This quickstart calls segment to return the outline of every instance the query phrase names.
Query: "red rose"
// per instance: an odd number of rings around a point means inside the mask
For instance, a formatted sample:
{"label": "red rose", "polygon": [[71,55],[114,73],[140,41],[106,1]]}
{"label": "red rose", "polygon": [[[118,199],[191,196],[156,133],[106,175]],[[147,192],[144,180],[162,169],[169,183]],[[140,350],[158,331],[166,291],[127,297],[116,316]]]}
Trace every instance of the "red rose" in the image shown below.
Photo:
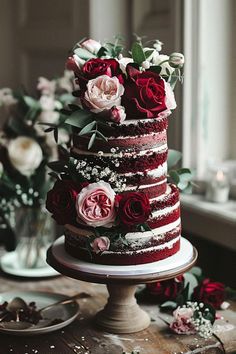
{"label": "red rose", "polygon": [[47,195],[46,206],[47,210],[52,213],[52,217],[56,220],[59,225],[63,225],[70,222],[74,221],[76,217],[76,211],[75,206],[76,202],[76,198],[82,187],[78,187],[73,181],[69,180],[57,180],[53,188],[49,191]]}
{"label": "red rose", "polygon": [[157,301],[161,303],[165,301],[172,301],[176,299],[176,298],[184,288],[184,277],[181,275],[173,279],[168,280],[160,282],[153,283],[147,284],[147,289],[150,294],[154,296]]}
{"label": "red rose", "polygon": [[116,202],[118,205],[118,215],[120,222],[126,226],[131,227],[135,225],[144,223],[148,218],[151,212],[150,202],[146,194],[139,192],[128,192],[120,194],[116,198]]}
{"label": "red rose", "polygon": [[105,59],[95,58],[87,61],[83,66],[81,71],[81,75],[78,75],[78,81],[81,88],[82,89],[86,89],[86,85],[88,81],[102,75],[106,75],[110,77],[116,76],[122,84],[124,81],[121,70],[120,71],[119,63],[114,59]]}
{"label": "red rose", "polygon": [[149,71],[145,71],[141,72],[131,66],[127,65],[127,70],[129,78],[124,85],[125,87],[125,92],[122,98],[122,104],[126,110],[127,116],[136,118],[139,117],[148,118],[152,118],[157,117],[160,112],[166,110],[165,95],[166,97],[165,88],[165,84],[163,79],[156,73]]}
{"label": "red rose", "polygon": [[210,305],[216,309],[219,309],[221,305],[225,298],[225,285],[219,282],[213,282],[209,280],[211,279],[205,279],[194,289],[193,296],[193,300],[200,302],[202,302]]}

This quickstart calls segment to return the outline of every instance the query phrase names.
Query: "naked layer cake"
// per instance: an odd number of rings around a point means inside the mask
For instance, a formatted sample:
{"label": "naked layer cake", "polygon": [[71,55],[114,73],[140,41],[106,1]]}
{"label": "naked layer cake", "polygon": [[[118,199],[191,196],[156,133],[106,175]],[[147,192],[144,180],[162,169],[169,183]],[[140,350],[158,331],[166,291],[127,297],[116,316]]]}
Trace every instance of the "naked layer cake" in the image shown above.
{"label": "naked layer cake", "polygon": [[181,70],[184,60],[183,55],[175,52],[170,56],[160,54],[162,42],[154,41],[152,48],[145,48],[139,40],[133,44],[130,58],[121,56],[122,47],[117,40],[115,44],[108,43],[103,45],[91,39],[77,44],[67,60],[67,69],[74,70],[75,78],[77,103],[69,106],[65,114],[65,123],[72,126],[72,144],[69,154],[63,149],[61,160],[50,164],[58,174],[54,188],[48,192],[46,207],[58,223],[65,225],[65,249],[71,255],[79,259],[102,264],[123,265],[140,264],[158,261],[174,254],[179,250],[181,230],[179,193],[177,186],[167,182],[168,173],[167,164],[168,151],[167,140],[168,117],[176,106],[173,89],[177,79],[181,77]]}

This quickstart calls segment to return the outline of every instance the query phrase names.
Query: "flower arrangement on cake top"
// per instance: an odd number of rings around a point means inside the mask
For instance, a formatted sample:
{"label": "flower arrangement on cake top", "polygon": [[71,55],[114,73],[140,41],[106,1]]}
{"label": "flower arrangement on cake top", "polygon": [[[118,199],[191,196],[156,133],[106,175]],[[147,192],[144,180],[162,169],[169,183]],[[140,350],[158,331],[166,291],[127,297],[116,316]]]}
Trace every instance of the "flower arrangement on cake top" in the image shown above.
{"label": "flower arrangement on cake top", "polygon": [[[45,203],[45,196],[47,191],[51,184],[51,179],[48,175],[49,170],[46,164],[57,157],[58,148],[53,138],[48,134],[44,134],[44,129],[42,125],[45,121],[58,124],[63,117],[60,111],[66,104],[73,102],[74,98],[71,93],[73,89],[73,80],[70,72],[66,70],[63,76],[51,81],[43,77],[39,77],[37,86],[38,94],[36,97],[31,96],[24,92],[14,92],[8,88],[4,88],[0,90],[0,110],[3,123],[0,133],[0,225],[1,229],[9,229],[14,226],[15,220],[14,212],[16,208],[23,206],[24,207],[37,208]],[[61,143],[66,143],[69,139],[69,128],[67,131],[63,130],[60,135]]]}
{"label": "flower arrangement on cake top", "polygon": [[[173,243],[168,249],[162,250],[160,257],[164,258],[178,250],[179,245],[171,239],[176,241],[180,231],[178,190],[173,186],[166,186],[168,148],[166,131],[168,126],[168,117],[176,107],[175,99],[173,90],[177,81],[181,81],[184,56],[180,53],[174,53],[169,56],[161,54],[162,42],[153,40],[153,47],[145,47],[139,38],[133,43],[129,57],[122,54],[124,50],[119,38],[113,43],[102,44],[89,38],[80,42],[73,48],[66,62],[66,68],[74,72],[76,85],[74,94],[78,98],[63,111],[64,119],[61,123],[50,127],[56,132],[61,127],[69,124],[72,128],[72,147],[70,152],[64,150],[64,154],[59,161],[51,162],[49,165],[55,173],[56,183],[48,193],[46,206],[58,223],[66,226],[67,249],[71,246],[72,252],[78,247],[80,253],[86,250],[94,255],[104,255],[109,252],[129,250],[131,243],[126,236],[136,234],[135,248],[140,247],[137,235],[147,234],[147,246],[153,245],[151,239],[158,243],[155,233],[166,229],[165,224],[175,225],[173,230],[162,233],[162,239]],[[179,188],[189,187],[190,170],[181,170],[169,172],[169,178],[175,181]],[[169,154],[169,162],[173,167],[181,156],[172,150]],[[171,213],[163,219],[163,210],[171,204]],[[149,261],[143,255],[143,262]],[[153,262],[157,254],[151,258]]]}

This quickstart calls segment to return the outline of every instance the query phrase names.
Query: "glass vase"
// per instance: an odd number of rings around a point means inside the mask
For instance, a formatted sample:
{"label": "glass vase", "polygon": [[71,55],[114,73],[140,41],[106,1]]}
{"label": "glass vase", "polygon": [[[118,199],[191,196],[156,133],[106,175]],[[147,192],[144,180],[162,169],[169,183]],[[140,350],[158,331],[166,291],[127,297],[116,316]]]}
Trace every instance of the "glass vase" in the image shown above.
{"label": "glass vase", "polygon": [[37,208],[18,208],[16,215],[16,227],[15,232],[18,240],[16,250],[15,249],[18,265],[19,267],[28,269],[37,268],[43,268],[47,266],[46,259],[46,253],[48,248],[55,238],[55,225],[53,220],[47,211],[44,208],[41,207]]}

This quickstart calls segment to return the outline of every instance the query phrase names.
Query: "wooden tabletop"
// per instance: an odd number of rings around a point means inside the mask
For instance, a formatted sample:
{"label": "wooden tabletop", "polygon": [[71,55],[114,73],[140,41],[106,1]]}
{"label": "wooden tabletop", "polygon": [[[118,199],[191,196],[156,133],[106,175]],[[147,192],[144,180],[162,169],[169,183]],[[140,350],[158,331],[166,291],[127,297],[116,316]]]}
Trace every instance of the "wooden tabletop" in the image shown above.
{"label": "wooden tabletop", "polygon": [[[165,322],[159,318],[159,310],[157,305],[153,304],[141,304],[150,315],[152,319],[152,323],[148,329],[144,331],[130,335],[116,335],[103,332],[94,327],[93,315],[103,307],[106,302],[107,295],[106,286],[99,284],[92,284],[68,278],[63,276],[42,280],[11,279],[5,275],[0,273],[0,292],[23,290],[35,290],[55,292],[68,295],[72,295],[78,292],[85,292],[91,295],[91,297],[79,300],[81,312],[77,320],[65,328],[52,333],[33,337],[18,337],[4,334],[0,334],[0,354],[102,354],[120,354],[124,351],[129,353],[135,350],[142,354],[197,354],[201,353],[212,354],[229,353],[231,354],[236,353],[236,313],[232,310],[236,309],[236,305],[232,304],[228,310],[220,312],[225,319],[216,321],[217,335],[210,339],[206,340],[196,335],[189,336],[173,335],[169,330]],[[165,314],[160,315],[169,322],[170,317]]]}

